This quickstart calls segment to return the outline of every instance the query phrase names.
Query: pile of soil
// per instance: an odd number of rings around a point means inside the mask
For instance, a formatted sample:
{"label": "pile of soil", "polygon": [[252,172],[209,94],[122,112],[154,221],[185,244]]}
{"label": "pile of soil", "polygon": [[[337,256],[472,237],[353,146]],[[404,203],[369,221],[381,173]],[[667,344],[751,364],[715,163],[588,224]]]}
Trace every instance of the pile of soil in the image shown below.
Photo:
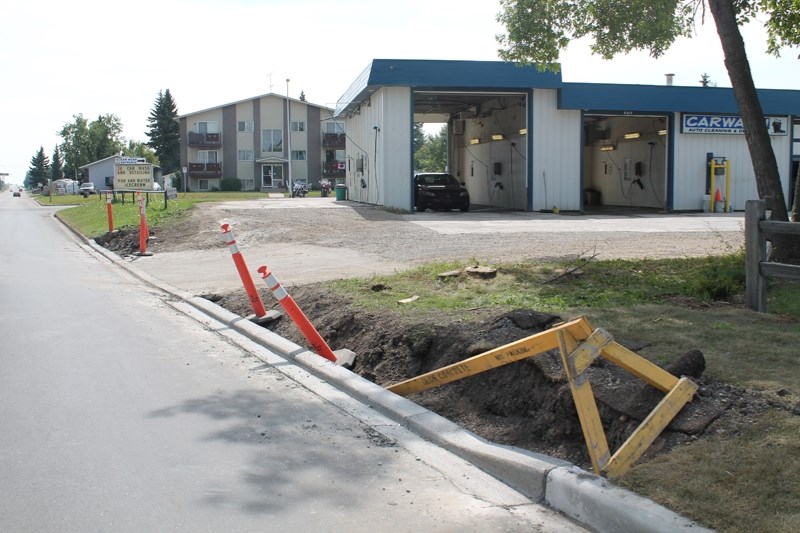
{"label": "pile of soil", "polygon": [[[477,323],[443,318],[439,322],[410,324],[393,314],[355,309],[347,299],[330,292],[322,284],[293,287],[291,295],[333,349],[349,348],[358,354],[352,371],[382,386],[390,385],[540,332],[561,321],[561,317],[521,308]],[[457,423],[492,442],[510,445],[564,459],[587,469],[591,466],[577,413],[558,353],[553,351],[410,396],[411,400]],[[752,424],[760,413],[772,407],[785,407],[755,394],[702,376],[705,362],[701,351],[692,350],[677,357],[666,369],[675,375],[691,377],[701,386],[696,398],[682,410],[641,460],[647,460],[676,446],[715,432],[734,434],[745,425]],[[663,397],[662,393],[601,358],[587,370],[612,453],[621,445]],[[242,317],[253,314],[245,294],[230,293],[204,296]],[[304,347],[308,344],[287,316],[268,326],[274,332]],[[632,340],[614,339],[634,352],[647,346]],[[273,300],[266,295],[265,304]]]}

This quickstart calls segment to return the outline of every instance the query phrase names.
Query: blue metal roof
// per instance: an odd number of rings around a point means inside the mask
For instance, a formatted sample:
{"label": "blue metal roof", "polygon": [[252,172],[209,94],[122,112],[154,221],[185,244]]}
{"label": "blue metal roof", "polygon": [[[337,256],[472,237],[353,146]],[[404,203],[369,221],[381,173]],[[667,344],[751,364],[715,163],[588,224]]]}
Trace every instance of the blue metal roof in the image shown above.
{"label": "blue metal roof", "polygon": [[[589,83],[563,83],[560,73],[538,70],[535,65],[523,65],[499,61],[477,61],[374,59],[339,99],[335,111],[335,117],[352,113],[378,89],[386,86],[407,87],[418,90],[457,91],[526,91],[532,89],[559,89],[559,108],[601,112],[618,112],[651,113],[657,112],[722,113],[739,114],[739,109],[731,88]],[[770,115],[800,115],[800,90],[759,89],[758,94],[764,113]]]}
{"label": "blue metal roof", "polygon": [[533,65],[520,65],[508,62],[494,61],[409,60],[375,59],[356,79],[337,102],[335,116],[352,112],[373,93],[381,87],[392,86],[410,87],[425,90],[494,91],[507,90],[524,91],[534,88],[558,88],[562,86],[560,73],[540,71]]}
{"label": "blue metal roof", "polygon": [[[668,86],[579,83],[564,83],[559,93],[559,109],[578,109],[589,111],[622,112],[677,112],[724,113],[739,114],[739,109],[731,88]],[[761,89],[757,91],[764,113],[770,115],[800,115],[800,91],[791,90]]]}

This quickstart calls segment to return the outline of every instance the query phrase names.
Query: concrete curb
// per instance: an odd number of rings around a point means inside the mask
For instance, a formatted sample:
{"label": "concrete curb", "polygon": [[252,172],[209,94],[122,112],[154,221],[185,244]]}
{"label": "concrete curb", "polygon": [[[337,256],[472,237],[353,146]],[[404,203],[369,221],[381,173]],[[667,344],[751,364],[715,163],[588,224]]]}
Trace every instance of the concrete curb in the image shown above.
{"label": "concrete curb", "polygon": [[287,358],[309,373],[325,381],[431,442],[473,464],[538,503],[543,503],[595,531],[621,533],[662,533],[686,530],[711,531],[647,499],[612,484],[608,480],[583,470],[565,461],[513,447],[491,443],[445,418],[403,397],[397,395],[252,322],[221,307],[210,301],[173,287],[143,272],[122,258],[89,240],[88,245],[95,251],[143,281],[182,300],[204,314],[209,316],[280,356]]}

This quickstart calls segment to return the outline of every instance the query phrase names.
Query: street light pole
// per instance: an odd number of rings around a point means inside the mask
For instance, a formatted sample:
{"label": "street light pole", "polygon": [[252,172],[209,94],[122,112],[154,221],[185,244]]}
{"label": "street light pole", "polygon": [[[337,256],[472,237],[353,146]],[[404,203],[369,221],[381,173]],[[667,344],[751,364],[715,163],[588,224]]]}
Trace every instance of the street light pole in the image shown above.
{"label": "street light pole", "polygon": [[293,188],[292,179],[291,156],[291,121],[289,93],[289,85],[290,79],[286,78],[286,96],[287,118],[287,172],[289,192],[291,195]]}

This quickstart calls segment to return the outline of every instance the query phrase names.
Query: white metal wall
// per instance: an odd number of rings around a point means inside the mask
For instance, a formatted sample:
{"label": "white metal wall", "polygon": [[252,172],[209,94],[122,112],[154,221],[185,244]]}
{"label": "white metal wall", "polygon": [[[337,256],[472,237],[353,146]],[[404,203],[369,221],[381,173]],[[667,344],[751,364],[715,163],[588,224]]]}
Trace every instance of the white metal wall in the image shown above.
{"label": "white metal wall", "polygon": [[533,122],[529,129],[533,136],[533,203],[532,210],[537,211],[556,207],[562,210],[580,210],[581,188],[581,118],[580,111],[558,110],[557,105],[557,91],[538,89],[533,91]]}
{"label": "white metal wall", "polygon": [[[453,142],[460,143],[452,149],[456,177],[464,183],[470,194],[470,202],[474,204],[513,209],[523,210],[527,208],[526,184],[527,142],[524,134],[520,134],[520,130],[526,127],[526,106],[523,98],[516,97],[521,104],[504,108],[501,96],[498,100],[487,104],[488,108],[496,107],[489,116],[479,116],[464,121],[464,135],[452,136]],[[499,140],[492,139],[492,134],[501,134],[503,138]],[[472,143],[473,138],[478,144]]]}
{"label": "white metal wall", "polygon": [[388,87],[381,89],[372,95],[368,103],[363,104],[355,114],[347,120],[346,128],[347,134],[347,179],[348,195],[351,200],[407,210],[413,210],[413,201],[411,191],[413,172],[411,165],[412,105],[410,87]]}
{"label": "white metal wall", "polygon": [[[758,198],[755,177],[750,156],[744,135],[698,134],[683,134],[675,132],[674,181],[674,195],[673,210],[694,210],[701,209],[706,183],[706,154],[711,152],[717,157],[725,157],[730,161],[731,173],[731,191],[729,201],[735,210],[743,210],[746,200]],[[788,194],[789,178],[791,172],[790,151],[792,138],[788,135],[770,137],[777,161],[784,195]],[[723,182],[715,185],[725,195]],[[681,114],[676,114],[676,125],[681,123]]]}
{"label": "white metal wall", "polygon": [[[666,161],[667,137],[657,133],[666,127],[666,121],[663,117],[653,116],[611,116],[595,126],[595,132],[600,129],[605,132],[604,138],[594,138],[596,134],[589,130],[590,143],[584,150],[584,188],[599,191],[602,205],[649,207],[665,209],[667,205],[667,190],[666,185],[667,165]],[[639,133],[639,138],[626,140],[624,135],[632,132]],[[599,150],[603,146],[612,146],[615,150],[606,152]]]}

